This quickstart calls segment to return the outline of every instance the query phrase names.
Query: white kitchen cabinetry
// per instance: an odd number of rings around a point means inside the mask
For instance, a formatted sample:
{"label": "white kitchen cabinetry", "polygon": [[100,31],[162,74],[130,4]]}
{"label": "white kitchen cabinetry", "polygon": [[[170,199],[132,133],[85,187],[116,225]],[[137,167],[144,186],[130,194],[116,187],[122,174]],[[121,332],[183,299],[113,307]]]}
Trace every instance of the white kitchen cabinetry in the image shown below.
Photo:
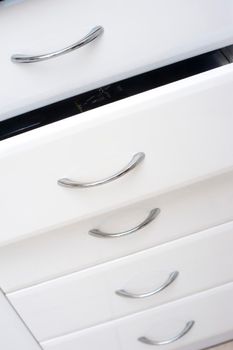
{"label": "white kitchen cabinetry", "polygon": [[[101,0],[97,2],[68,0],[27,0],[18,2],[0,1],[1,50],[0,61],[0,138],[4,140],[0,144],[0,324],[1,329],[0,348],[6,350],[110,350],[140,350],[151,348],[174,350],[198,350],[233,338],[233,127],[233,65],[229,63],[231,48],[219,49],[233,43],[233,4],[231,0],[165,0],[141,2],[132,0],[112,2]],[[114,87],[124,92],[105,100],[97,99],[84,114],[76,98],[96,99],[96,94]],[[215,49],[219,50],[174,65],[164,66]],[[80,41],[76,43],[95,26],[100,26]],[[60,104],[47,105],[62,100]],[[159,67],[163,69],[148,72]]]}
{"label": "white kitchen cabinetry", "polygon": [[[6,295],[39,341],[41,341],[67,333],[79,330],[129,314],[193,294],[229,282],[233,281],[233,269],[229,268],[232,264],[233,230],[233,222],[232,222],[164,245],[105,264],[30,288]],[[169,276],[175,276],[169,281]]]}
{"label": "white kitchen cabinetry", "polygon": [[[232,339],[233,335],[233,283],[204,292],[146,311],[105,324],[101,325],[76,333],[54,339],[54,340],[43,342],[42,346],[44,350],[74,350],[78,349],[87,350],[93,349],[100,350],[107,350],[110,348],[116,350],[127,350],[131,349],[138,350],[154,349],[183,350],[199,350],[223,341]],[[184,336],[169,344],[165,345],[153,346],[142,343],[138,338],[146,337],[150,340],[155,341],[169,340],[179,335],[189,321],[195,321],[194,325]]]}
{"label": "white kitchen cabinetry", "polygon": [[[0,277],[1,285],[5,292],[9,292],[66,274],[77,271],[108,261],[168,242],[229,221],[233,220],[233,171],[161,195],[156,197],[135,203],[129,206],[107,212],[99,216],[90,218],[81,222],[49,232],[16,242],[2,247],[0,251]],[[91,236],[88,231],[97,228],[112,233],[127,230],[142,222],[153,208],[160,208],[160,214],[144,228],[129,235],[111,239]]]}

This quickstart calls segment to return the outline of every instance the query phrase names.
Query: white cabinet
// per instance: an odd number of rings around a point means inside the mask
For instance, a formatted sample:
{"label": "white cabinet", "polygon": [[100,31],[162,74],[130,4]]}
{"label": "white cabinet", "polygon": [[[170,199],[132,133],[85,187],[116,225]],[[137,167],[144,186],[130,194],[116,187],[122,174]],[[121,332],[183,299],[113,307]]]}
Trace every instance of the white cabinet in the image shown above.
{"label": "white cabinet", "polygon": [[[229,268],[233,263],[232,253],[233,239],[233,222],[232,222],[152,249],[80,272],[7,295],[9,299],[36,337],[40,341],[85,328],[145,309],[193,294],[229,282],[233,281],[233,269]],[[169,276],[176,271],[178,274],[175,279],[169,282]],[[135,298],[125,297],[123,290]],[[161,286],[165,286],[161,290],[155,293]]]}
{"label": "white cabinet", "polygon": [[44,350],[75,350],[79,349],[86,350],[108,350],[109,348],[119,350],[146,350],[154,347],[143,343],[137,339],[145,337],[153,341],[159,341],[171,339],[181,333],[188,321],[195,321],[193,327],[181,338],[167,345],[153,346],[157,349],[180,350],[199,350],[223,341],[232,339],[233,335],[232,322],[233,324],[233,284],[231,283],[209,291],[204,292],[146,311],[111,322],[88,329],[83,331],[59,337],[53,340],[43,342],[42,346]]}
{"label": "white cabinet", "polygon": [[[232,20],[233,16],[233,5],[231,0],[156,0],[147,0],[146,5],[143,1],[125,0],[112,1],[102,0],[94,3],[90,0],[55,0],[26,0],[10,6],[1,2],[0,13],[0,31],[5,34],[1,36],[0,74],[2,83],[0,87],[0,119],[4,119],[97,87],[143,72],[211,50],[232,44],[233,40]],[[22,54],[31,56],[45,54],[62,49],[76,42],[88,33],[95,25],[102,25],[105,31],[101,37],[78,50],[72,53],[43,62],[26,64],[12,63],[11,56],[15,54]]]}
{"label": "white cabinet", "polygon": [[[233,116],[233,65],[229,64],[217,69],[212,67],[227,63],[219,50],[191,60],[192,69],[186,74],[186,61],[178,65],[180,76],[174,69],[172,81],[177,77],[178,81],[118,101],[69,118],[58,103],[46,122],[51,124],[40,128],[33,113],[43,113],[42,108],[30,114],[36,129],[0,142],[0,324],[2,331],[0,347],[5,349],[44,350],[108,350],[141,350],[153,345],[159,349],[165,345],[168,350],[196,350],[233,338],[232,323],[233,260],[232,256],[233,234]],[[0,58],[0,119],[5,137],[12,136],[7,128],[15,122],[19,123],[16,128],[20,134],[28,114],[20,114],[101,86],[167,65],[171,63],[231,44],[233,40],[233,4],[231,0],[164,0],[143,2],[130,0],[113,2],[101,0],[96,3],[85,0],[27,0],[18,2],[0,2],[1,53]],[[93,34],[76,43],[95,26],[101,26],[98,38]],[[52,122],[53,113],[56,120],[64,116],[64,120]],[[143,90],[145,75],[140,75]],[[195,75],[179,81],[185,75]],[[167,80],[162,76],[161,85]]]}
{"label": "white cabinet", "polygon": [[[108,211],[101,215],[84,220],[76,224],[70,225],[1,247],[0,252],[0,284],[6,293],[47,280],[118,258],[186,236],[208,228],[233,220],[233,173],[229,172],[161,195],[123,207],[117,210]],[[91,236],[88,232],[95,228],[111,233],[122,232],[134,227],[145,219],[152,208],[160,208],[160,214],[144,228],[129,235],[111,239]],[[74,195],[79,195],[76,191]]]}

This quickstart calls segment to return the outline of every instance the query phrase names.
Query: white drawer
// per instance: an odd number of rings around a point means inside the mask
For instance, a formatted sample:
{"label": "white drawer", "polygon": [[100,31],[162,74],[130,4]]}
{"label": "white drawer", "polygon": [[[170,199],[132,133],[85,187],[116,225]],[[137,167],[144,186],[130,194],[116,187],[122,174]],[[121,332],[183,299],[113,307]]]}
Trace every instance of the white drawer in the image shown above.
{"label": "white drawer", "polygon": [[189,320],[195,321],[193,327],[181,338],[168,345],[154,346],[155,349],[181,350],[200,350],[218,343],[232,339],[233,335],[232,325],[233,321],[233,284],[231,283],[187,298],[127,317],[79,332],[41,343],[44,350],[75,350],[79,349],[86,350],[94,349],[99,350],[106,350],[110,348],[116,350],[144,350],[154,348],[137,340],[141,337],[146,337],[154,341],[168,340],[179,334]]}
{"label": "white drawer", "polygon": [[[62,228],[8,245],[0,248],[0,286],[4,291],[9,292],[43,281],[123,256],[179,238],[228,221],[233,220],[233,172],[225,174],[149,199],[115,211],[109,211],[99,216]],[[120,232],[132,228],[144,220],[152,208],[160,208],[161,212],[156,219],[139,231],[126,236],[112,239],[95,237],[89,234],[90,229],[97,228],[111,233]]]}
{"label": "white drawer", "polygon": [[[229,282],[233,281],[233,259],[232,255],[233,237],[233,223],[229,223],[165,245],[81,272],[73,274],[36,286],[13,293],[7,295],[12,304],[36,337],[41,341],[82,329],[141,310],[155,306]],[[136,298],[127,297],[121,294],[125,292],[133,294]],[[173,277],[169,282],[169,278],[173,272]]]}
{"label": "white drawer", "polygon": [[[9,117],[70,96],[173,62],[233,43],[233,31],[232,27],[233,11],[233,5],[231,0],[205,0],[204,5],[202,0],[164,0],[156,1],[150,0],[146,3],[132,0],[112,2],[101,0],[95,6],[91,1],[61,0],[24,0],[12,5],[10,1],[2,2],[0,9],[0,17],[1,39],[0,74],[2,83],[0,89],[0,98],[1,104],[0,119],[4,119]],[[101,37],[79,50],[64,56],[47,61],[27,64],[11,63],[11,56],[15,54],[37,55],[59,50],[78,41],[96,25],[102,25],[105,31]]]}
{"label": "white drawer", "polygon": [[[229,65],[126,99],[38,129],[1,142],[0,149],[0,158],[1,172],[0,176],[1,214],[0,228],[1,234],[0,243],[8,242],[82,220],[129,204],[206,178],[233,168],[233,140],[232,136],[233,120],[231,113],[233,106],[232,92],[233,84],[233,65]],[[128,174],[110,183],[91,188],[64,188],[57,184],[58,179],[66,177],[73,178],[80,182],[94,181],[110,176],[125,165],[136,152],[144,152],[146,156],[145,160]]]}

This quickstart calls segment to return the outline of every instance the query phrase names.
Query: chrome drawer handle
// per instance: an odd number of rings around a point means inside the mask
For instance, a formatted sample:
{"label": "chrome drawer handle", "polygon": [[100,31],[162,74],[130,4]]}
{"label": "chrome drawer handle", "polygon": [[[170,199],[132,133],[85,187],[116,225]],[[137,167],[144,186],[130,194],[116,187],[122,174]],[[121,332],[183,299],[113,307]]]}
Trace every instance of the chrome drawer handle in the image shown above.
{"label": "chrome drawer handle", "polygon": [[174,342],[180,339],[181,338],[190,331],[193,326],[194,326],[195,322],[195,321],[192,320],[187,322],[183,330],[177,335],[171,338],[166,340],[158,341],[152,340],[146,337],[142,337],[138,338],[138,342],[139,341],[145,344],[150,345],[166,345]]}
{"label": "chrome drawer handle", "polygon": [[129,298],[137,299],[141,299],[149,297],[154,295],[168,287],[174,280],[178,277],[179,273],[178,271],[175,271],[171,273],[168,278],[161,286],[154,290],[146,293],[140,294],[132,293],[127,291],[123,289],[122,290],[118,290],[115,292],[117,295]]}
{"label": "chrome drawer handle", "polygon": [[140,153],[135,154],[127,166],[126,166],[121,170],[113,175],[107,178],[100,180],[92,182],[82,183],[76,181],[68,178],[63,178],[58,180],[58,184],[62,186],[74,188],[74,187],[81,188],[88,188],[97,186],[109,183],[110,182],[116,180],[131,171],[143,161],[146,155],[142,152],[138,152]]}
{"label": "chrome drawer handle", "polygon": [[73,51],[80,48],[85,45],[91,42],[101,35],[104,31],[104,28],[101,26],[96,26],[85,36],[77,42],[67,47],[57,51],[45,54],[29,56],[29,55],[16,54],[10,57],[13,62],[20,63],[30,63],[42,61],[46,60],[65,54]]}
{"label": "chrome drawer handle", "polygon": [[156,209],[152,209],[146,219],[138,225],[126,231],[115,233],[107,233],[97,229],[93,229],[89,231],[89,234],[96,237],[103,238],[113,238],[125,236],[133,233],[143,228],[153,221],[159,214],[160,213],[160,209],[158,208],[154,208]]}

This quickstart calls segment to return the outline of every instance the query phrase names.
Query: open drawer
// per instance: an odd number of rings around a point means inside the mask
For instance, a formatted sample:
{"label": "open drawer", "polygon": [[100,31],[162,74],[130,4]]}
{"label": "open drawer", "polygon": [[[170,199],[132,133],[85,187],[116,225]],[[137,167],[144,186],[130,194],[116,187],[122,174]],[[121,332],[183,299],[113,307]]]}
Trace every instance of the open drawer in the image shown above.
{"label": "open drawer", "polygon": [[[145,3],[141,1],[127,0],[120,0],[113,2],[106,0],[100,0],[95,4],[90,0],[55,0],[29,0],[13,2],[6,0],[1,3],[0,10],[0,21],[1,37],[0,74],[1,78],[0,95],[1,106],[0,115],[1,120],[97,87],[174,62],[205,52],[225,46],[233,43],[233,5],[231,0],[156,0],[149,0]],[[96,26],[103,26],[104,34],[90,42],[77,51],[69,50],[62,50],[69,55],[57,57],[60,50],[76,43],[87,34]],[[30,64],[20,63],[20,55],[24,55],[23,63],[28,56]],[[38,56],[42,59],[52,57],[49,61],[37,62]],[[14,55],[15,61],[10,60]]]}
{"label": "open drawer", "polygon": [[[227,171],[233,168],[233,140],[232,136],[233,120],[232,114],[233,64],[225,66],[143,93],[43,127],[1,142],[0,153],[1,171],[0,175],[1,213],[0,229],[1,233],[0,244],[6,243],[88,218],[135,202]],[[65,182],[68,186],[64,187],[64,178],[72,179]],[[138,157],[130,161],[136,153]]]}

